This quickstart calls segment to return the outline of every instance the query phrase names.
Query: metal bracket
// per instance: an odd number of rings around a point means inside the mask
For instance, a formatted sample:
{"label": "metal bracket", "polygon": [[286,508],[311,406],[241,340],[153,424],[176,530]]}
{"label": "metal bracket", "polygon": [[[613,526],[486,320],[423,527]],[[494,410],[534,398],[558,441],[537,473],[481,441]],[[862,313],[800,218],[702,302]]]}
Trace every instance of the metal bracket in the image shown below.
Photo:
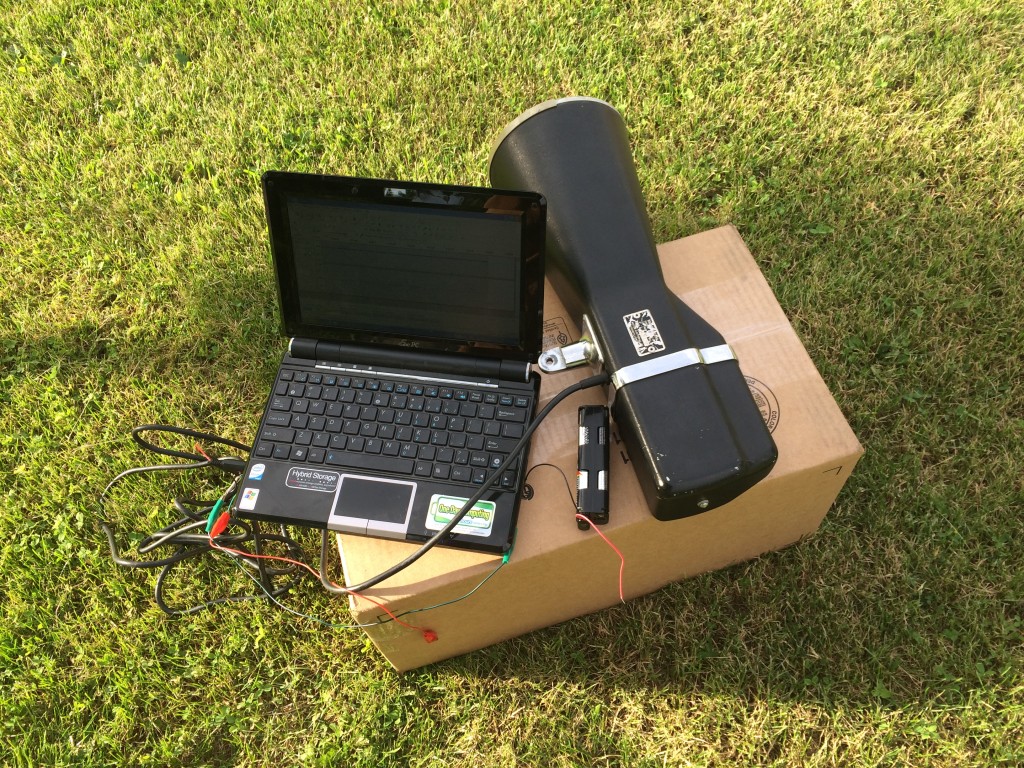
{"label": "metal bracket", "polygon": [[557,372],[588,363],[595,363],[599,365],[603,363],[603,357],[600,349],[594,340],[594,333],[588,316],[584,314],[581,324],[582,328],[580,340],[574,343],[560,347],[554,347],[544,351],[539,358],[538,364],[542,371],[549,373]]}

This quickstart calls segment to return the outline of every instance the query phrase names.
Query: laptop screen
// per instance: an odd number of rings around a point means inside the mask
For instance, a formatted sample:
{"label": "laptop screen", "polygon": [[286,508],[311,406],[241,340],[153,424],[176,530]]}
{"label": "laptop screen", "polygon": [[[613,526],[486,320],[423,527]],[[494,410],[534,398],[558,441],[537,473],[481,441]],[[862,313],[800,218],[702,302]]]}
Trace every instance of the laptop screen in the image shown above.
{"label": "laptop screen", "polygon": [[544,203],[540,195],[475,188],[272,172],[264,176],[264,188],[285,328],[287,335],[401,347],[459,351],[511,359],[534,359],[539,351],[542,310]]}

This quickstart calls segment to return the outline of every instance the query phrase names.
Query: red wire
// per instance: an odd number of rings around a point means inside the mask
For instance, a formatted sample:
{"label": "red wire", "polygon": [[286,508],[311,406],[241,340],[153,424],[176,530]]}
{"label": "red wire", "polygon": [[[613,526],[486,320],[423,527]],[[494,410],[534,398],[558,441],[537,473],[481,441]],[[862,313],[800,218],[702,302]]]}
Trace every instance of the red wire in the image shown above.
{"label": "red wire", "polygon": [[622,553],[600,529],[589,518],[582,514],[576,513],[576,519],[581,520],[589,524],[592,530],[596,532],[604,541],[618,556],[620,560],[620,566],[618,580],[618,588],[620,600],[624,604],[623,578],[625,563],[625,559]]}
{"label": "red wire", "polygon": [[198,442],[194,442],[194,448],[208,461],[212,461],[212,459],[203,449]]}
{"label": "red wire", "polygon": [[[334,586],[341,589],[358,598],[366,600],[385,612],[392,620],[403,626],[420,632],[429,643],[437,639],[436,633],[429,629],[408,623],[399,618],[384,604],[374,599],[336,584],[329,582]],[[256,558],[280,561],[296,565],[306,569],[319,580],[320,572],[304,562],[281,556],[251,553],[222,546],[216,543],[210,534],[209,539],[211,548],[249,558]]]}

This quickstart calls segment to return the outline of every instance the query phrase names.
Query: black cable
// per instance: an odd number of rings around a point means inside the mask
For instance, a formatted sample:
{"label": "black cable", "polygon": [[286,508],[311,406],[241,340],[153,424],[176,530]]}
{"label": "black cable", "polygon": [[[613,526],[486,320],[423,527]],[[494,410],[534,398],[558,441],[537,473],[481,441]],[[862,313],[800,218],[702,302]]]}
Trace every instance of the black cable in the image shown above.
{"label": "black cable", "polygon": [[[281,527],[281,534],[259,532],[257,525],[238,520],[231,521],[235,531],[226,530],[216,537],[215,543],[220,547],[236,550],[241,554],[226,552],[244,566],[258,571],[263,591],[255,594],[225,596],[189,607],[172,606],[164,597],[169,575],[181,563],[207,554],[215,550],[206,531],[207,519],[216,505],[227,503],[234,494],[240,479],[237,475],[244,466],[244,460],[234,457],[217,457],[162,447],[141,436],[147,432],[164,432],[222,445],[248,452],[249,447],[241,443],[204,432],[161,424],[147,424],[131,430],[136,443],[147,450],[162,455],[186,460],[185,462],[137,467],[121,472],[110,481],[100,495],[100,527],[105,535],[113,562],[119,566],[131,569],[158,570],[154,591],[155,603],[167,614],[176,616],[193,614],[216,605],[259,599],[275,599],[294,587],[303,573],[294,566],[268,567],[263,558],[247,557],[250,545],[258,555],[268,541],[282,543],[291,559],[303,559],[301,548]],[[126,477],[151,472],[194,470],[209,467],[236,474],[236,476],[217,502],[202,501],[189,498],[177,498],[172,502],[179,517],[172,523],[144,537],[135,548],[141,556],[167,548],[174,548],[169,555],[145,560],[128,559],[119,549],[113,527],[104,517],[107,498],[112,488]],[[274,579],[290,576],[286,583],[274,587]]]}
{"label": "black cable", "polygon": [[607,373],[602,372],[567,387],[554,396],[532,421],[500,466],[491,473],[473,496],[469,498],[457,514],[440,530],[420,546],[417,550],[397,564],[355,586],[338,587],[331,583],[327,576],[328,531],[324,530],[321,537],[320,580],[325,589],[334,594],[348,594],[352,592],[362,592],[390,578],[415,562],[451,533],[473,506],[482,498],[522,451],[535,430],[551,411],[567,397],[582,390],[607,383],[611,379]]}

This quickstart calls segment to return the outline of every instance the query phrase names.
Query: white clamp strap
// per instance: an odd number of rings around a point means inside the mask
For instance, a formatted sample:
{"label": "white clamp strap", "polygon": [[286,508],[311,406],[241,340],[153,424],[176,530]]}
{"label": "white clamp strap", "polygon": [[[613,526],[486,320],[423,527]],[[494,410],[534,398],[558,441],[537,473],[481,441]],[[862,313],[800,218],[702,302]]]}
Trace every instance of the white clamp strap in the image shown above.
{"label": "white clamp strap", "polygon": [[734,352],[728,343],[704,348],[690,348],[623,367],[611,375],[611,381],[617,390],[630,383],[693,365],[710,364],[736,359]]}

